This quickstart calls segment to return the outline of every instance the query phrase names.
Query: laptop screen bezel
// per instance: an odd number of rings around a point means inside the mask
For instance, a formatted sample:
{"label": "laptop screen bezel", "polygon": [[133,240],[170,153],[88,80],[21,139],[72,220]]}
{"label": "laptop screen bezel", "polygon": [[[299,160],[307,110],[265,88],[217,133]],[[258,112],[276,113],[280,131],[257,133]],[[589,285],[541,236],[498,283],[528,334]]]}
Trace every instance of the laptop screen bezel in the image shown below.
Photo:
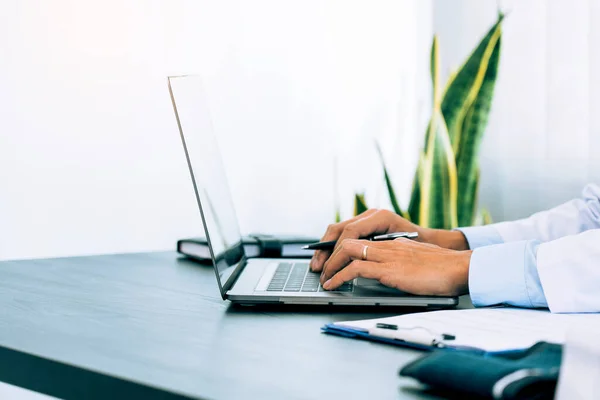
{"label": "laptop screen bezel", "polygon": [[[220,255],[215,254],[208,229],[208,225],[195,177],[184,134],[174,94],[171,83],[172,79],[191,77],[199,78],[199,76],[191,75],[182,75],[178,76],[167,76],[168,88],[177,123],[178,128],[190,174],[198,207],[202,220],[205,234],[217,280],[220,292],[223,299],[227,299],[227,292],[231,289],[239,275],[247,263],[247,259],[242,241],[241,240],[234,244]],[[239,256],[239,260],[234,267],[234,269],[225,282],[222,282],[219,271],[219,263]]]}

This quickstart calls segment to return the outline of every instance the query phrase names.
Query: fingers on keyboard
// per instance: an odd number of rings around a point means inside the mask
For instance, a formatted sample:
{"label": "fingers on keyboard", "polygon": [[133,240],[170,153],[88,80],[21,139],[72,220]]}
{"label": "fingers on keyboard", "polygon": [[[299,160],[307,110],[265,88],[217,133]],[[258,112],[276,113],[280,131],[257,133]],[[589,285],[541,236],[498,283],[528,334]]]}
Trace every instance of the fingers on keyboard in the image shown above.
{"label": "fingers on keyboard", "polygon": [[[281,262],[278,266],[267,288],[267,291],[288,292],[319,292],[324,291],[319,282],[319,274],[311,272],[307,263],[295,263]],[[335,290],[335,292],[352,292],[353,288],[352,282],[347,282]]]}

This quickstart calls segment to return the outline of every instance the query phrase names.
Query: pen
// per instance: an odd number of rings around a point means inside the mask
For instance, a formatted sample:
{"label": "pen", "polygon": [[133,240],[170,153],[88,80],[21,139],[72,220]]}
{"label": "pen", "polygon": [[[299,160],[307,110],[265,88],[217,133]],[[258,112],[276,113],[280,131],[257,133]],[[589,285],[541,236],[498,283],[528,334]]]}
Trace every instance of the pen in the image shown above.
{"label": "pen", "polygon": [[[377,323],[375,327],[379,329],[396,330],[396,331],[399,329],[397,325],[393,324],[381,323]],[[438,336],[440,336],[442,340],[455,340],[456,336],[451,334],[443,333]],[[412,328],[399,328],[402,329],[422,329],[428,331],[426,328],[416,327]]]}
{"label": "pen", "polygon": [[[362,239],[365,240],[376,241],[393,240],[402,237],[412,239],[419,237],[417,232],[395,232],[386,234],[372,236]],[[314,243],[302,247],[302,249],[311,250],[330,250],[334,248],[337,242],[335,239],[334,241],[330,241]]]}
{"label": "pen", "polygon": [[456,336],[448,334],[437,334],[426,328],[420,327],[399,327],[393,324],[377,323],[376,327],[368,330],[370,336],[371,335],[377,337],[402,341],[407,343],[438,347],[446,347],[445,340],[455,340]]}

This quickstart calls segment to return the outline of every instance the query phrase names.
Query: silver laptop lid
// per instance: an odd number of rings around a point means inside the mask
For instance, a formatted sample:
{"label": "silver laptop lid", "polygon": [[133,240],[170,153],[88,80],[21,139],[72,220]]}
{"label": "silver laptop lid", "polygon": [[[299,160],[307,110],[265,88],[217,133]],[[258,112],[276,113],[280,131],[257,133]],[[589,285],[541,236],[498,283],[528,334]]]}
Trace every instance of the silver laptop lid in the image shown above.
{"label": "silver laptop lid", "polygon": [[209,246],[222,297],[226,299],[226,293],[231,287],[246,261],[237,219],[218,146],[213,130],[209,107],[202,86],[201,78],[195,75],[168,77],[168,85],[183,146]]}

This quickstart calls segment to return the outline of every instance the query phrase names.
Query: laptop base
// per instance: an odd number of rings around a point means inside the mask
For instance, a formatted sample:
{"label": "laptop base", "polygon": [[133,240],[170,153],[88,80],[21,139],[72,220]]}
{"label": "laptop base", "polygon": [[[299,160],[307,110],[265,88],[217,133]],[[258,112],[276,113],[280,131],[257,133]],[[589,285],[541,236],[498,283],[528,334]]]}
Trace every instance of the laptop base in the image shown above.
{"label": "laptop base", "polygon": [[275,271],[275,266],[280,262],[293,263],[307,263],[306,259],[281,260],[277,259],[250,259],[239,276],[235,284],[227,293],[227,299],[235,303],[248,305],[269,304],[286,304],[320,306],[329,306],[334,305],[372,307],[451,307],[458,305],[458,297],[414,296],[363,278],[355,280],[352,292],[336,292],[332,291],[304,292],[299,291],[291,292],[279,291],[275,292],[266,290],[268,286],[264,282],[269,280]]}

